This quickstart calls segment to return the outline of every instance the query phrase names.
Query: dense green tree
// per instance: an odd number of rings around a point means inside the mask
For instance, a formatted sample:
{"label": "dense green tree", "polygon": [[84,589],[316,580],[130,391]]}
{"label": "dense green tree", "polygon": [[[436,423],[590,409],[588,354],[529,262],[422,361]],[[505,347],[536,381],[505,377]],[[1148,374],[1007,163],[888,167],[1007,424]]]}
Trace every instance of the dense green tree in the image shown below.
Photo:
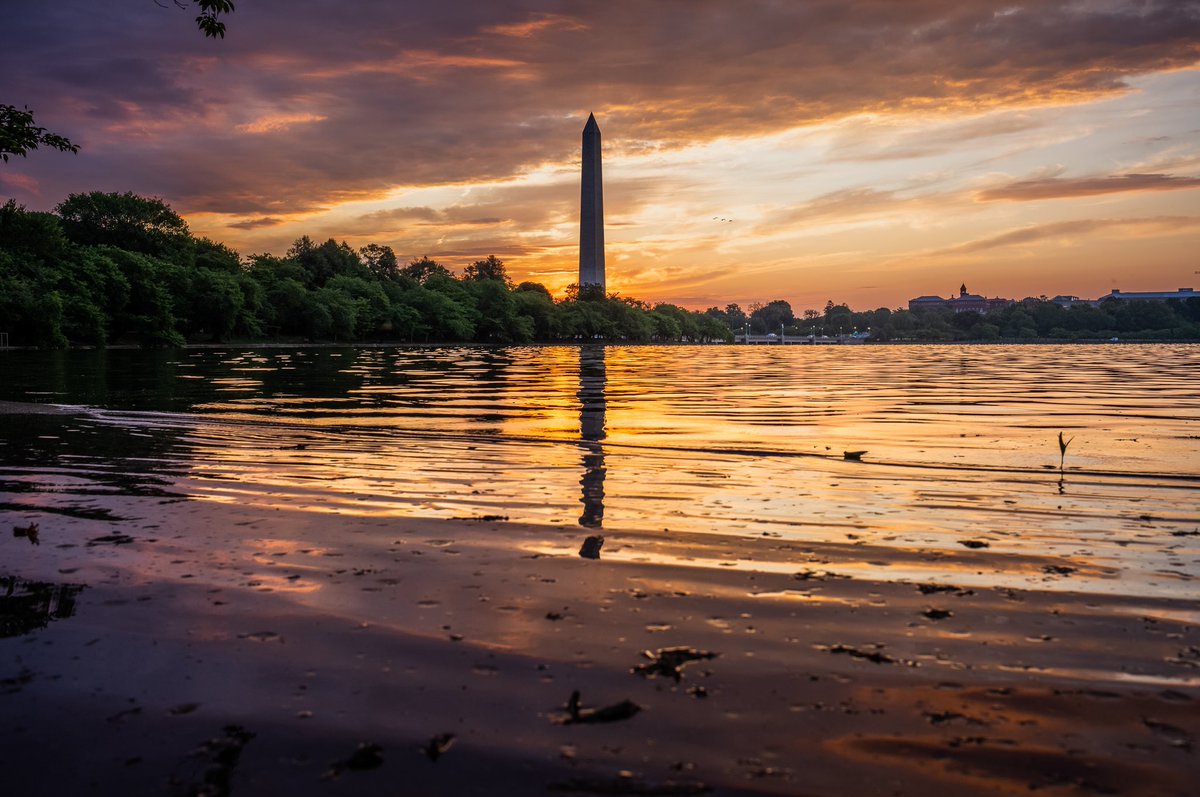
{"label": "dense green tree", "polygon": [[233,332],[243,309],[245,296],[237,275],[222,271],[207,269],[196,269],[190,276],[186,297],[186,316],[190,322],[186,330],[190,335],[210,337],[214,341],[224,340]]}
{"label": "dense green tree", "polygon": [[242,269],[241,259],[237,252],[223,244],[204,238],[195,240],[195,263],[197,267],[221,271],[229,273],[240,273]]}
{"label": "dense green tree", "polygon": [[4,205],[0,205],[0,247],[26,261],[40,263],[49,263],[64,256],[70,245],[63,229],[61,219],[53,214],[27,211],[10,199]]}
{"label": "dense green tree", "polygon": [[477,311],[476,339],[490,342],[507,343],[523,343],[533,339],[535,324],[531,318],[520,313],[520,305],[501,279],[476,277],[467,282],[469,293]]}
{"label": "dense green tree", "polygon": [[[517,313],[530,319],[533,326],[532,335],[534,339],[546,341],[558,338],[561,333],[560,313],[548,291],[542,286],[535,283],[523,283],[512,294]],[[526,285],[535,287],[522,289]]]}
{"label": "dense green tree", "polygon": [[752,331],[760,334],[777,333],[783,328],[794,324],[795,317],[789,302],[781,300],[775,300],[753,310],[749,317]]}
{"label": "dense green tree", "polygon": [[346,242],[338,243],[332,238],[317,246],[307,234],[296,240],[288,251],[286,257],[302,267],[307,274],[307,284],[316,288],[323,287],[332,277],[341,276],[369,277],[370,274],[359,259],[358,254]]}
{"label": "dense green tree", "polygon": [[464,269],[463,279],[468,281],[489,280],[494,280],[503,284],[506,288],[511,289],[513,284],[507,273],[503,261],[489,254],[485,259],[475,261]]}
{"label": "dense green tree", "polygon": [[437,276],[450,277],[450,272],[446,267],[426,256],[413,260],[400,271],[402,275],[420,283],[425,283],[430,277]]}
{"label": "dense green tree", "polygon": [[332,290],[339,292],[350,300],[354,308],[354,320],[351,338],[362,339],[376,337],[383,331],[386,324],[392,319],[391,304],[386,293],[379,282],[347,275],[339,275],[329,280],[326,287]]}
{"label": "dense green tree", "polygon": [[362,263],[375,278],[381,280],[393,280],[400,276],[400,271],[397,258],[391,247],[374,243],[370,243],[360,249],[359,253]]}
{"label": "dense green tree", "polygon": [[96,191],[83,194],[72,194],[56,208],[67,236],[75,244],[94,246],[106,245],[122,249],[171,259],[176,262],[190,264],[194,256],[195,245],[185,221],[160,199],[148,199],[129,192],[113,193]]}

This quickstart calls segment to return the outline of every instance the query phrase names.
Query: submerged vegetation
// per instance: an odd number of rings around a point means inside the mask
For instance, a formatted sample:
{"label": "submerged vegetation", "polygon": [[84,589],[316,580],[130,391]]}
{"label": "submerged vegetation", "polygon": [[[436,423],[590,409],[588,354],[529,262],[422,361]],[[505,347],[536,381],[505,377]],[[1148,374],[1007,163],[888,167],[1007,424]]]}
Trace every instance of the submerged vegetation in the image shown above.
{"label": "submerged vegetation", "polygon": [[402,265],[391,248],[374,242],[356,250],[344,242],[299,237],[283,257],[266,254],[242,256],[225,245],[192,235],[185,221],[164,202],[127,193],[72,194],[51,213],[28,211],[11,201],[0,207],[0,329],[10,345],[50,347],[131,343],[155,347],[222,341],[441,342],[511,343],[592,341],[629,342],[715,342],[732,340],[735,332],[780,333],[790,337],[864,334],[877,341],[912,340],[924,341],[1135,338],[1154,340],[1200,338],[1200,299],[1168,302],[1110,301],[1099,307],[1083,305],[1065,309],[1045,300],[1030,299],[988,314],[877,309],[860,313],[829,301],[822,312],[808,310],[798,317],[783,299],[742,309],[736,303],[698,313],[669,303],[654,304],[571,285],[559,301],[536,282],[513,283],[502,260],[490,255],[467,266],[460,275],[427,256]]}

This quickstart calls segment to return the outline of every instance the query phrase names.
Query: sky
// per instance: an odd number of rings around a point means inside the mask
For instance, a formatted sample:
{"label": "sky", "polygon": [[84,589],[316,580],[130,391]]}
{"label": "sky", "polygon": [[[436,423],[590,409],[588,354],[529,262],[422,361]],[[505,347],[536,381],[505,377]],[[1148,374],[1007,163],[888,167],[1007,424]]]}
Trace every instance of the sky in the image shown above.
{"label": "sky", "polygon": [[1071,2],[963,2],[959,0],[466,0],[438,3],[409,0],[237,0],[224,40],[204,39],[193,23],[194,11],[145,0],[6,0],[0,42],[0,103],[32,108],[39,124],[81,145],[78,155],[41,150],[0,165],[0,199],[14,198],[31,210],[49,210],[71,193],[105,189],[164,198],[196,232],[248,254],[283,254],[297,237],[390,245],[404,262],[425,254],[455,268],[494,253],[515,279],[541,282],[557,294],[578,276],[580,134],[590,111],[602,127],[608,289],[627,296],[694,307],[787,300],[798,310],[845,302],[855,309],[902,306],[913,296],[970,291],[1007,298],[1200,287],[1200,0],[1075,0]]}

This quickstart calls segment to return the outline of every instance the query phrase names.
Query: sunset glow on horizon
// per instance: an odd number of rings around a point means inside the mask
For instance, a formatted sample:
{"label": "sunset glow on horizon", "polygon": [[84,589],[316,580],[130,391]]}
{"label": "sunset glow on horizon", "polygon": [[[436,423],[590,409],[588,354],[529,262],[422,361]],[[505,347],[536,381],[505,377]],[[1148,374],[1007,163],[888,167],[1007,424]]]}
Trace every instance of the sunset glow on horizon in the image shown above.
{"label": "sunset glow on horizon", "polygon": [[70,193],[104,190],[163,197],[196,232],[248,254],[283,254],[299,236],[390,245],[403,262],[426,254],[457,269],[491,253],[503,259],[514,279],[539,281],[557,293],[576,279],[578,263],[580,133],[590,111],[603,131],[608,288],[621,294],[693,307],[787,299],[797,311],[842,301],[857,309],[900,306],[921,294],[948,295],[964,282],[973,293],[1009,298],[1200,287],[1200,1],[1132,0],[960,4],[949,0],[810,2],[550,2],[425,4],[373,1],[337,8],[317,1],[238,3],[224,40],[203,39],[187,14],[145,3],[16,0],[0,33],[0,68],[8,78],[0,101],[33,109],[39,124],[81,145],[78,156],[42,150],[0,166],[0,201],[12,198],[32,210],[50,210]]}

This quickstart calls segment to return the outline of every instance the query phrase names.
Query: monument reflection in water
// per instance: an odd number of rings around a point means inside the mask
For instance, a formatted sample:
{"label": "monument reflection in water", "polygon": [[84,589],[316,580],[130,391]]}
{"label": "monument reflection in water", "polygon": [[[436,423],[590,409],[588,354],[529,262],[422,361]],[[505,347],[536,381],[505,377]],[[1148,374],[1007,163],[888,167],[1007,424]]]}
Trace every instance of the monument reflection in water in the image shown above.
{"label": "monument reflection in water", "polygon": [[601,443],[605,438],[606,410],[606,385],[605,348],[601,346],[581,346],[579,353],[579,391],[577,395],[581,403],[580,422],[580,434],[584,472],[580,480],[583,510],[579,520],[579,525],[590,528],[602,527],[604,510],[604,482],[606,473],[603,447]]}

